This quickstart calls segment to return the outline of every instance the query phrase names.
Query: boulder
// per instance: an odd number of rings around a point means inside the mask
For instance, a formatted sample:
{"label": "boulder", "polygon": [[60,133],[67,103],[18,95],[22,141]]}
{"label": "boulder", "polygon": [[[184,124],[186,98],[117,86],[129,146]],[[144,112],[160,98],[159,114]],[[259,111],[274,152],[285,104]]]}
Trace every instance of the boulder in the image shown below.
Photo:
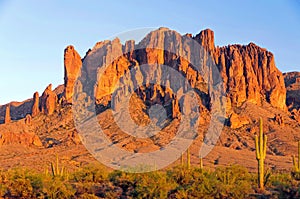
{"label": "boulder", "polygon": [[229,120],[229,124],[231,128],[236,129],[241,128],[241,127],[250,123],[250,119],[246,116],[241,116],[233,112],[230,117]]}

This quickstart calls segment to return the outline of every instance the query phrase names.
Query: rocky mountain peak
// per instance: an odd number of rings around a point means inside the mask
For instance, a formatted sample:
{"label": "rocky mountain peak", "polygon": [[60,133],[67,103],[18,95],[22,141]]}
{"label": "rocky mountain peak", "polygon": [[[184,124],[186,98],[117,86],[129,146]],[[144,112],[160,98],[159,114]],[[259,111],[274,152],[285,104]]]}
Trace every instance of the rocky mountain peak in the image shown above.
{"label": "rocky mountain peak", "polygon": [[202,46],[207,50],[212,52],[212,50],[213,52],[215,48],[214,39],[214,33],[213,31],[209,29],[206,29],[202,31],[194,37],[195,40],[199,42],[201,46]]}
{"label": "rocky mountain peak", "polygon": [[41,112],[47,115],[52,115],[54,112],[56,108],[58,99],[56,94],[52,90],[52,84],[49,84],[46,88],[41,97],[41,105],[40,103],[41,109],[40,107]]}
{"label": "rocky mountain peak", "polygon": [[4,123],[7,124],[11,122],[10,109],[10,104],[8,104],[6,105],[5,114]]}
{"label": "rocky mountain peak", "polygon": [[81,57],[80,56],[73,46],[68,46],[64,51],[64,74],[65,72],[64,79],[64,86],[65,84],[64,96],[67,103],[71,103],[72,102],[73,92],[74,85],[77,78],[80,74],[82,65]]}

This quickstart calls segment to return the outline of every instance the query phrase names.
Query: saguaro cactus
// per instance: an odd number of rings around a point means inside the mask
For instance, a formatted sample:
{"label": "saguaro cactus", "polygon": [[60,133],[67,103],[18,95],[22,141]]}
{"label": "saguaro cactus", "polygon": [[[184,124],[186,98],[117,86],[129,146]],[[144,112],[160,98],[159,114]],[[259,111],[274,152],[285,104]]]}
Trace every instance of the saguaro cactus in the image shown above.
{"label": "saguaro cactus", "polygon": [[200,158],[199,164],[201,171],[203,168],[203,159],[201,155]]}
{"label": "saguaro cactus", "polygon": [[190,161],[190,151],[188,147],[187,152],[187,168],[190,169],[190,164],[191,166]]}
{"label": "saguaro cactus", "polygon": [[293,167],[295,172],[300,172],[300,141],[298,141],[298,161],[297,161],[295,156],[293,154]]}
{"label": "saguaro cactus", "polygon": [[267,149],[266,145],[267,141],[267,137],[263,132],[263,123],[262,118],[260,118],[260,122],[259,137],[256,134],[255,137],[256,157],[256,158],[258,162],[258,184],[259,188],[263,190],[264,188],[264,162],[266,155],[266,149]]}
{"label": "saguaro cactus", "polygon": [[57,153],[56,156],[56,165],[53,165],[55,164],[51,162],[51,169],[52,175],[53,177],[60,176],[62,176],[60,177],[64,176],[64,167],[60,168],[59,167],[59,161]]}

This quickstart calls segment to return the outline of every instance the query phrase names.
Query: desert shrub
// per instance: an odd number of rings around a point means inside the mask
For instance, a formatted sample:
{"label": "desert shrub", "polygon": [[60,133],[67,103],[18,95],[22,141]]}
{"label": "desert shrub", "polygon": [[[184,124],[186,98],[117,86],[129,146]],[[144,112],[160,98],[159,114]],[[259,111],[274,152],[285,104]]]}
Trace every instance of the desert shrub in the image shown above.
{"label": "desert shrub", "polygon": [[76,182],[92,182],[96,183],[97,182],[101,182],[99,183],[106,181],[108,178],[108,172],[106,168],[104,166],[100,165],[89,165],[73,173],[71,178]]}
{"label": "desert shrub", "polygon": [[117,187],[121,188],[122,192],[121,195],[126,196],[132,195],[132,193],[136,186],[136,180],[135,176],[138,174],[128,173],[126,173],[122,171],[116,171],[118,170],[114,171],[109,174],[109,178],[110,182],[112,182],[115,187]]}
{"label": "desert shrub", "polygon": [[12,170],[7,171],[5,175],[2,174],[2,180],[4,180],[2,187],[2,195],[6,197],[23,198],[37,198],[42,196],[42,190],[43,186],[42,181],[42,177],[38,174],[29,171],[24,169],[17,168]]}
{"label": "desert shrub", "polygon": [[242,198],[249,194],[251,191],[250,175],[246,169],[242,167],[236,166],[231,166],[227,167],[220,167],[216,169],[216,171],[212,172],[208,170],[199,169],[195,168],[189,171],[180,170],[176,169],[170,172],[171,174],[178,184],[176,189],[173,194],[177,198]]}
{"label": "desert shrub", "polygon": [[292,176],[290,174],[286,173],[274,173],[270,178],[270,182],[266,185],[275,191],[277,192],[277,197],[282,198],[300,198],[300,184],[298,181],[294,180]]}
{"label": "desert shrub", "polygon": [[187,169],[187,167],[183,166],[177,166],[172,169],[167,171],[167,175],[171,178],[178,184],[181,186],[188,186],[188,184],[192,182],[193,178],[193,170],[191,169]]}
{"label": "desert shrub", "polygon": [[43,193],[45,194],[46,198],[53,199],[58,199],[56,198],[62,199],[66,199],[73,198],[75,195],[75,190],[70,182],[60,177],[56,177],[44,176],[43,183]]}
{"label": "desert shrub", "polygon": [[[216,193],[216,189],[217,179],[215,175],[213,175],[213,173],[208,170],[199,169],[195,168],[188,171],[182,170],[184,171],[180,171],[180,167],[179,170],[176,169],[170,172],[174,179],[177,183],[177,186],[172,195],[176,198],[213,198],[213,197]],[[180,176],[179,178],[177,177]]]}
{"label": "desert shrub", "polygon": [[295,180],[300,181],[300,172],[298,171],[299,172],[295,171],[291,173],[292,176]]}
{"label": "desert shrub", "polygon": [[138,174],[135,177],[136,186],[133,192],[133,197],[136,198],[167,198],[169,193],[176,187],[176,185],[172,179],[167,176],[165,172],[156,171],[154,172],[153,172]]}
{"label": "desert shrub", "polygon": [[250,179],[251,177],[246,168],[240,166],[234,165],[235,166],[224,167],[220,167],[216,169],[215,174],[217,178],[217,193],[214,197],[221,198],[243,198],[248,195],[251,191],[251,184]]}

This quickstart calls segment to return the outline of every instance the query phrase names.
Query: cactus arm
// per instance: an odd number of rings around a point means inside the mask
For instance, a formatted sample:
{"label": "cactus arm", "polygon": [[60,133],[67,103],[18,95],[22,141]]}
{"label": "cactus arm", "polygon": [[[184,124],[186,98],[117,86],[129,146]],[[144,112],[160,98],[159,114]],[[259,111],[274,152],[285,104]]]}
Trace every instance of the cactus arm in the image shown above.
{"label": "cactus arm", "polygon": [[59,175],[60,171],[59,170],[59,166],[58,155],[56,153],[56,174]]}
{"label": "cactus arm", "polygon": [[183,151],[181,154],[181,166],[184,166],[184,160]]}
{"label": "cactus arm", "polygon": [[295,172],[300,172],[300,141],[298,141],[298,161],[296,160],[296,156],[294,155],[292,156],[293,162],[293,168]]}
{"label": "cactus arm", "polygon": [[52,175],[55,176],[56,174],[56,173],[53,163],[51,161],[51,167]]}
{"label": "cactus arm", "polygon": [[256,159],[259,160],[260,158],[259,148],[258,139],[257,135],[255,135],[255,141],[256,155]]}
{"label": "cactus arm", "polygon": [[268,136],[264,135],[263,149],[263,153],[262,156],[263,154],[263,159],[265,159],[266,155],[267,145],[266,147],[267,143],[267,137]]}
{"label": "cactus arm", "polygon": [[263,130],[263,123],[262,118],[260,118],[260,122],[259,137],[259,146],[260,148],[259,149],[261,157],[263,154],[263,150],[264,152],[263,147],[264,142],[263,137],[264,139]]}
{"label": "cactus arm", "polygon": [[292,158],[293,160],[293,166],[295,171],[299,170],[298,169],[297,162],[296,163],[296,158],[293,154]]}

